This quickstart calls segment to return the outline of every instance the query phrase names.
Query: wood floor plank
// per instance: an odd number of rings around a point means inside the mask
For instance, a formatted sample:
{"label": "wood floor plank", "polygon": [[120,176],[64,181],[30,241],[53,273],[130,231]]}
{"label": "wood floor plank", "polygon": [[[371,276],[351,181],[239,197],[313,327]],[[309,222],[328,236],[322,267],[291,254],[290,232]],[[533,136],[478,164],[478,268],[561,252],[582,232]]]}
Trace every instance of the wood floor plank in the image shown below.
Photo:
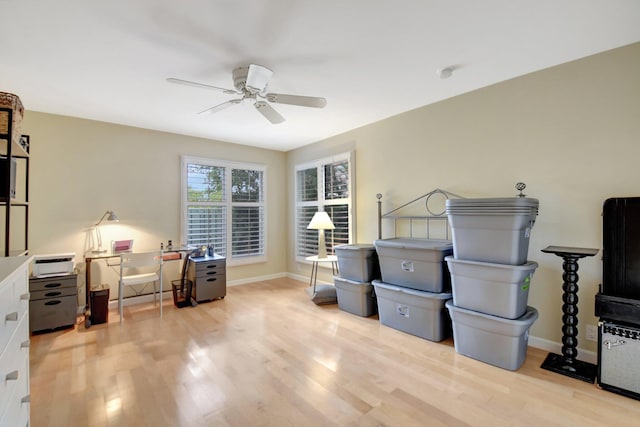
{"label": "wood floor plank", "polygon": [[81,321],[72,329],[31,335],[31,418],[33,427],[64,426],[236,427],[259,426],[371,426],[379,427],[414,426],[635,426],[640,418],[640,402],[599,389],[595,386],[538,368],[547,352],[529,347],[525,364],[516,372],[500,369],[456,353],[451,338],[437,344],[381,325],[376,315],[366,319],[340,310],[336,305],[318,306],[311,302],[305,290],[307,283],[285,278],[229,287],[226,298],[179,310],[166,300],[162,319],[153,303],[126,307],[122,326],[115,311],[109,312],[109,322],[86,329]]}

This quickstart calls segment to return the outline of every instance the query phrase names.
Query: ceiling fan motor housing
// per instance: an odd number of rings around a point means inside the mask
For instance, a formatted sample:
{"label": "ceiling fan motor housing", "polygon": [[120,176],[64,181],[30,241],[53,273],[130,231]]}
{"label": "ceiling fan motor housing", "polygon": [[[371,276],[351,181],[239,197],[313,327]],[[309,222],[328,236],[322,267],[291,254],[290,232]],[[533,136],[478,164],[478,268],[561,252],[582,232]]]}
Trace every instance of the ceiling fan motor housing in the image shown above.
{"label": "ceiling fan motor housing", "polygon": [[239,92],[244,92],[249,68],[240,66],[234,69],[232,75],[234,86]]}

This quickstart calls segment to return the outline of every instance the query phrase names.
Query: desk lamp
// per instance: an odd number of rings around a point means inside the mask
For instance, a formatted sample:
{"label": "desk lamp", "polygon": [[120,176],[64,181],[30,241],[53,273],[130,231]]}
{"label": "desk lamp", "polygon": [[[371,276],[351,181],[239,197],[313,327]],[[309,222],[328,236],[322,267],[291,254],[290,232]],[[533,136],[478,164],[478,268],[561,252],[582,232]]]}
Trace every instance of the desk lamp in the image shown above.
{"label": "desk lamp", "polygon": [[307,228],[308,229],[317,229],[319,234],[318,237],[318,258],[320,259],[327,258],[324,230],[329,229],[335,229],[335,227],[327,213],[323,211],[319,211],[314,214],[312,219]]}
{"label": "desk lamp", "polygon": [[118,217],[117,217],[113,211],[106,211],[100,219],[94,226],[96,231],[98,247],[91,252],[96,253],[102,253],[108,251],[102,247],[102,240],[100,230],[100,225],[105,219],[108,221],[119,221]]}

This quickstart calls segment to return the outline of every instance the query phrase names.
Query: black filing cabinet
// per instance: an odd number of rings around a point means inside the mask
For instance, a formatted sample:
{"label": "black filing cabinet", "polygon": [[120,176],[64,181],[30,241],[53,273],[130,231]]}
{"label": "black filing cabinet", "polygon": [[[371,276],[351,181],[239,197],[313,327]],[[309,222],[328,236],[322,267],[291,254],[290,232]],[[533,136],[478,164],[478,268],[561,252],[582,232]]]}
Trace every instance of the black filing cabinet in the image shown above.
{"label": "black filing cabinet", "polygon": [[194,288],[194,299],[199,302],[226,297],[226,258],[215,254],[213,257],[209,256],[194,258],[188,258],[187,279],[193,282]]}
{"label": "black filing cabinet", "polygon": [[38,331],[48,330],[66,326],[72,326],[76,323],[77,309],[77,274],[71,274],[67,275],[42,278],[30,278],[29,283],[30,300],[29,309],[29,323],[31,332]]}

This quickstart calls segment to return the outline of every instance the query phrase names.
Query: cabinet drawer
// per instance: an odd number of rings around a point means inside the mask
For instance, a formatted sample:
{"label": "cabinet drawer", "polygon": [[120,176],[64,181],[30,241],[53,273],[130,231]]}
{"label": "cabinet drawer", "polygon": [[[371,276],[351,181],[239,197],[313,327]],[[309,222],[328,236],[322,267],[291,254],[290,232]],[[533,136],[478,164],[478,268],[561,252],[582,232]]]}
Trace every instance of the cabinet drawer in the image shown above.
{"label": "cabinet drawer", "polygon": [[21,319],[24,317],[28,307],[29,294],[26,288],[26,269],[25,276],[14,276],[5,281],[0,289],[0,351],[1,353],[14,333]]}
{"label": "cabinet drawer", "polygon": [[0,357],[0,402],[5,403],[10,401],[12,396],[18,389],[22,388],[21,384],[28,381],[29,355],[27,325],[27,320],[25,315],[17,328],[17,332],[13,337]]}
{"label": "cabinet drawer", "polygon": [[223,276],[226,274],[226,270],[223,268],[215,268],[210,269],[204,269],[196,270],[196,275],[195,273],[196,280],[198,280],[202,278],[205,279],[210,277]]}
{"label": "cabinet drawer", "polygon": [[65,297],[43,299],[31,301],[29,309],[30,331],[36,331],[55,328],[63,326],[74,325],[76,321],[77,308],[76,307],[76,296],[63,296]]}
{"label": "cabinet drawer", "polygon": [[226,264],[224,260],[221,260],[217,261],[213,261],[199,262],[195,263],[196,267],[196,271],[200,272],[201,271],[213,270],[220,269],[224,269],[225,264]]}
{"label": "cabinet drawer", "polygon": [[[30,403],[30,397],[28,391],[28,382],[26,379],[19,383],[11,399],[7,404],[5,414],[0,416],[0,426],[28,426]],[[0,414],[2,414],[2,410],[0,408]]]}
{"label": "cabinet drawer", "polygon": [[64,288],[54,288],[45,290],[33,291],[30,294],[30,300],[32,301],[51,298],[58,298],[66,296],[77,296],[77,287],[66,287]]}
{"label": "cabinet drawer", "polygon": [[226,295],[226,277],[224,274],[219,276],[213,276],[201,278],[198,278],[195,283],[194,294],[196,301],[200,302],[220,298],[224,298]]}
{"label": "cabinet drawer", "polygon": [[33,278],[29,280],[29,288],[30,292],[40,291],[61,288],[71,287],[76,288],[77,286],[77,275],[70,275],[68,276],[55,277],[47,278]]}

